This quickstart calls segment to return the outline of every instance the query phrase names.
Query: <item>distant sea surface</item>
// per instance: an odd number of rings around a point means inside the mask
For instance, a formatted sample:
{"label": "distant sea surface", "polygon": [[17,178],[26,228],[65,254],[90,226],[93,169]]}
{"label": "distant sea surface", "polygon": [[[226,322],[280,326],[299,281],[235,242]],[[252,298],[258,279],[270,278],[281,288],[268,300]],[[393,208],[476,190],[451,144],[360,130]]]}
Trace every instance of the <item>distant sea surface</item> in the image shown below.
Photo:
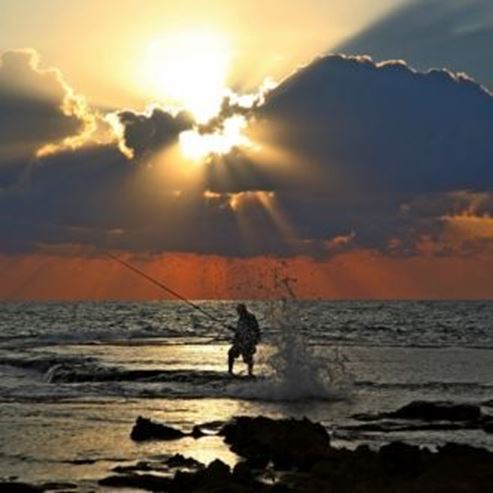
{"label": "distant sea surface", "polygon": [[[257,380],[228,377],[225,369],[230,336],[225,328],[183,303],[163,301],[142,303],[122,302],[72,303],[0,303],[0,473],[3,478],[16,477],[24,481],[73,480],[81,490],[92,488],[96,479],[103,477],[115,466],[178,451],[206,462],[218,456],[233,463],[234,457],[216,436],[199,440],[187,439],[165,444],[157,442],[137,445],[128,438],[131,426],[139,414],[188,430],[197,423],[226,420],[236,415],[306,416],[327,426],[337,446],[353,447],[362,442],[376,445],[395,439],[431,446],[450,440],[493,449],[493,437],[480,430],[376,433],[350,431],[344,427],[354,423],[353,414],[389,411],[414,400],[444,400],[481,404],[484,412],[493,414],[493,302],[365,302],[289,301],[289,317],[277,325],[272,319],[277,307],[271,302],[250,302],[247,306],[259,317],[264,336],[258,351]],[[197,302],[200,306],[223,324],[235,324],[235,301]],[[240,360],[234,369],[241,375],[246,370]],[[279,349],[286,360],[279,366]]]}

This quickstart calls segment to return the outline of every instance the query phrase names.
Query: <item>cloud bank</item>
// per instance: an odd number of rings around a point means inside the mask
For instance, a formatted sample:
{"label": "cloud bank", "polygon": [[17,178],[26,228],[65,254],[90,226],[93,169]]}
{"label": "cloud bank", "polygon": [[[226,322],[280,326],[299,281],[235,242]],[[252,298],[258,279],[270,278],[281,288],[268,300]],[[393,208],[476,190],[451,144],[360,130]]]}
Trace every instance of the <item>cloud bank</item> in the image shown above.
{"label": "cloud bank", "polygon": [[[439,69],[420,74],[399,60],[378,64],[366,57],[326,56],[298,70],[263,97],[262,103],[242,112],[249,120],[249,135],[256,145],[254,149],[235,148],[226,156],[215,156],[192,169],[167,151],[177,143],[181,132],[198,127],[186,112],[175,115],[157,107],[143,114],[127,109],[112,114],[115,137],[103,144],[91,134],[83,146],[60,146],[54,153],[39,153],[45,146],[77,136],[87,130],[87,108],[82,112],[73,108],[78,99],[57,70],[40,70],[38,60],[30,53],[4,53],[0,70],[0,140],[5,151],[0,156],[0,252],[11,253],[71,249],[75,245],[87,245],[99,251],[118,249],[139,253],[186,252],[229,256],[284,255],[306,254],[319,257],[356,249],[373,249],[392,256],[429,255],[477,255],[492,251],[493,231],[488,226],[493,210],[493,96],[468,77]],[[25,84],[14,84],[20,73]]]}
{"label": "cloud bank", "polygon": [[466,72],[482,84],[493,90],[493,69],[489,62],[493,57],[493,12],[490,0],[412,0],[393,12],[334,49],[339,52],[353,55],[368,54],[378,60],[401,58],[421,70],[427,70],[433,67],[446,67],[457,72]]}

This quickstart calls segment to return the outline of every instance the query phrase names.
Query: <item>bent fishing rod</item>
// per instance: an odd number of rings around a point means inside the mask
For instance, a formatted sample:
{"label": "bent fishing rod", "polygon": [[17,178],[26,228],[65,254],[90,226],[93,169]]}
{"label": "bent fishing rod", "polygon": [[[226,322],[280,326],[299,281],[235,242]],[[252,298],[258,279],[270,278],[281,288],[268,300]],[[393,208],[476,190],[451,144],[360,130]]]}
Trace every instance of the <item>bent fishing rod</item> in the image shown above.
{"label": "bent fishing rod", "polygon": [[152,277],[131,264],[108,252],[106,252],[106,255],[113,260],[130,270],[144,278],[153,284],[164,290],[164,291],[187,304],[191,307],[200,312],[211,320],[230,330],[230,327],[215,317],[198,305],[189,300],[185,297],[170,288],[163,283],[157,280]]}

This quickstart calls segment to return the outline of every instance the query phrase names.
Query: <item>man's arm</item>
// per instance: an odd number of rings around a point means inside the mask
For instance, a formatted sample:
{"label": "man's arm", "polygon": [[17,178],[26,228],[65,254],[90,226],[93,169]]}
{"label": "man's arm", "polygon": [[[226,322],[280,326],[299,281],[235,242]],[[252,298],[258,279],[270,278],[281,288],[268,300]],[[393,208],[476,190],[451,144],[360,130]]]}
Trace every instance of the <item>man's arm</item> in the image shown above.
{"label": "man's arm", "polygon": [[260,342],[261,338],[261,333],[260,329],[259,324],[256,317],[252,313],[251,318],[251,326],[256,337],[256,343]]}

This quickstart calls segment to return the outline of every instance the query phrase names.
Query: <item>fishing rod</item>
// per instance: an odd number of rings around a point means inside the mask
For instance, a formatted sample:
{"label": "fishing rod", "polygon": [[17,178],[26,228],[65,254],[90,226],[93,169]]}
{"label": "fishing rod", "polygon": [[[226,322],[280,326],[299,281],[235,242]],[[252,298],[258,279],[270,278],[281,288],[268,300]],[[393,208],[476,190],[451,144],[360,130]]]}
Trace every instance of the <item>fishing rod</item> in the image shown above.
{"label": "fishing rod", "polygon": [[106,252],[106,255],[113,260],[137,274],[144,278],[155,285],[159,287],[169,294],[184,302],[196,310],[200,312],[206,316],[211,320],[221,325],[229,330],[229,326],[215,317],[198,305],[192,302],[177,292],[168,287],[163,283],[155,279],[131,264],[108,252]]}

